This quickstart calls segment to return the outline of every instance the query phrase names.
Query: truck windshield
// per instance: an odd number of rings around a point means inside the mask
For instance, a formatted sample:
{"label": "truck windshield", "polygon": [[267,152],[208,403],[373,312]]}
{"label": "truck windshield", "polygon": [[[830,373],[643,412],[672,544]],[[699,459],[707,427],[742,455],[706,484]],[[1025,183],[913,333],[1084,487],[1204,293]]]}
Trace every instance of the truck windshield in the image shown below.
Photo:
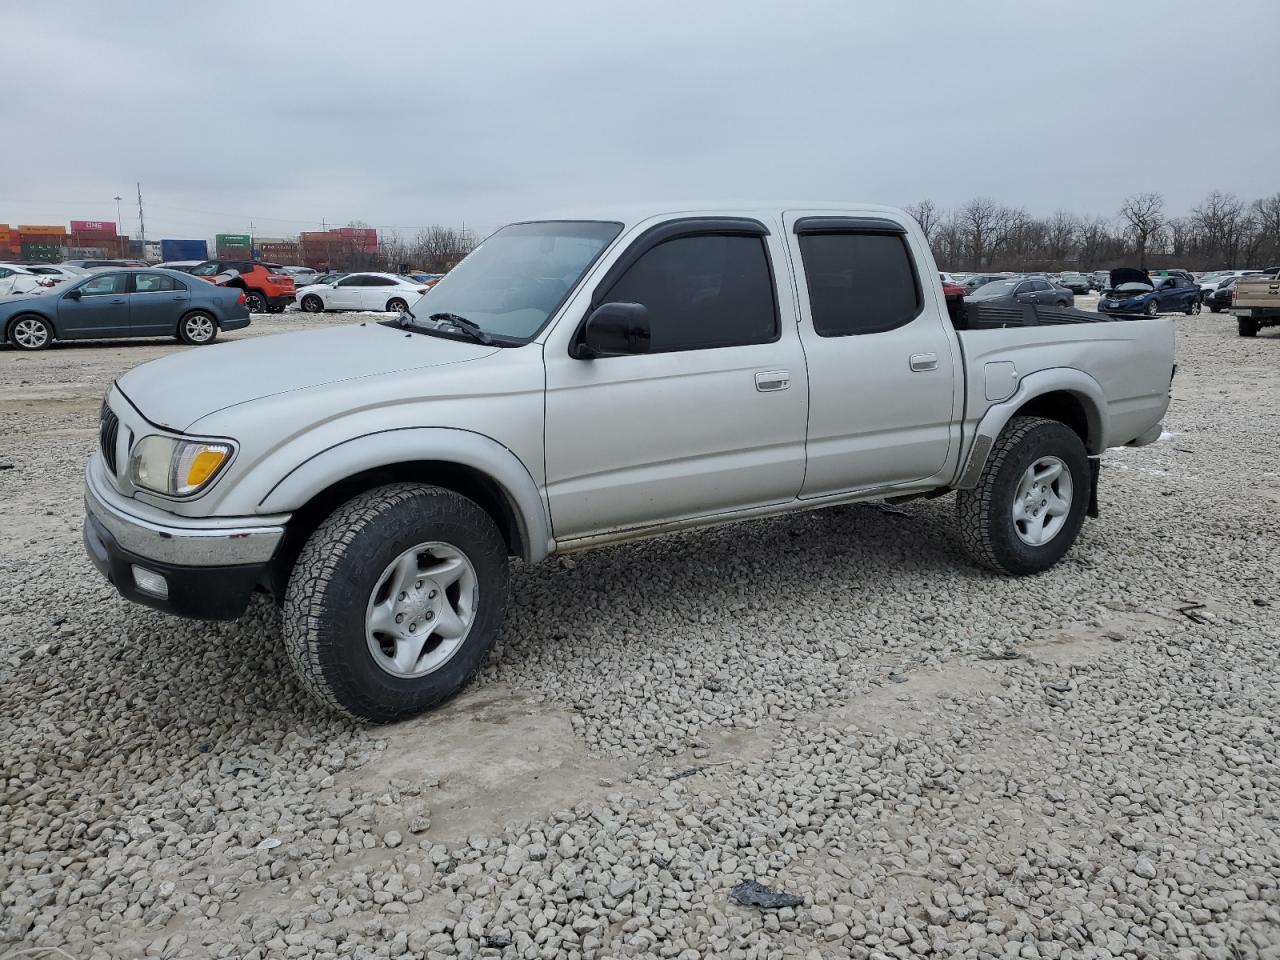
{"label": "truck windshield", "polygon": [[526,341],[536,335],[605,248],[619,234],[622,224],[596,221],[543,221],[508,225],[487,238],[411,307],[414,317],[423,324],[433,315],[450,314],[468,319],[488,334]]}

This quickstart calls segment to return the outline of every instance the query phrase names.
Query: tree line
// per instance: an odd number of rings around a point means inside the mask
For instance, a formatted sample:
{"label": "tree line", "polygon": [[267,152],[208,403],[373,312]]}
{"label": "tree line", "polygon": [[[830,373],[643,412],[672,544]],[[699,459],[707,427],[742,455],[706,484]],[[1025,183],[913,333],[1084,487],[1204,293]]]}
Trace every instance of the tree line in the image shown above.
{"label": "tree line", "polygon": [[1262,268],[1280,264],[1280,193],[1249,202],[1229,193],[1214,191],[1184,216],[1169,217],[1162,194],[1150,192],[1128,196],[1114,217],[1082,216],[1062,209],[1047,218],[1035,218],[1022,209],[1003,205],[988,197],[978,197],[956,210],[944,211],[929,199],[905,207],[922,227],[940,267],[958,271],[1088,271],[1123,266],[1151,267],[1170,266],[1193,270]]}
{"label": "tree line", "polygon": [[380,232],[377,254],[369,255],[378,261],[377,265],[363,268],[397,272],[403,267],[434,273],[445,273],[471,251],[479,242],[475,234],[469,230],[439,225],[435,225],[420,230],[410,238],[393,231]]}

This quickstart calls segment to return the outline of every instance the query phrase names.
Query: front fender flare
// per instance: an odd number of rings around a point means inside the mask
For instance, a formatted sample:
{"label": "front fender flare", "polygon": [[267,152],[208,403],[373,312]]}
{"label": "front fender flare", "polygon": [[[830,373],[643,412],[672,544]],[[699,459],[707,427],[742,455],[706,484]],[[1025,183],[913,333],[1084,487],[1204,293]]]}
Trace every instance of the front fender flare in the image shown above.
{"label": "front fender flare", "polygon": [[1086,415],[1090,440],[1088,452],[1092,455],[1100,453],[1105,446],[1108,429],[1108,402],[1099,383],[1085,372],[1073,368],[1052,368],[1027,375],[1019,381],[1018,389],[1008,399],[992,405],[978,422],[965,466],[953,487],[957,489],[971,489],[976,486],[995,440],[1015,414],[1026,404],[1037,397],[1056,392],[1065,392],[1074,396],[1081,403]]}
{"label": "front fender flare", "polygon": [[370,469],[417,461],[439,461],[471,468],[490,478],[504,494],[520,526],[526,561],[535,562],[544,558],[554,549],[545,504],[536,483],[523,462],[509,449],[489,437],[469,431],[442,427],[406,427],[386,430],[341,441],[309,457],[275,483],[256,506],[259,513],[275,514],[295,511],[320,492],[341,481]]}

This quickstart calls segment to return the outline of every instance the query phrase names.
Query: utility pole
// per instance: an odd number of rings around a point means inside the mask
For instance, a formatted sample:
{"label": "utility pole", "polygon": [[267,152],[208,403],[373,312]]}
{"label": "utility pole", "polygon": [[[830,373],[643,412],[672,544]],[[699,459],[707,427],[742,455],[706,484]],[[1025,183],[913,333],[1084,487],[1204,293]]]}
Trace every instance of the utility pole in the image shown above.
{"label": "utility pole", "polygon": [[140,232],[140,241],[142,245],[142,259],[145,259],[146,253],[146,242],[145,227],[142,198],[140,186],[140,182],[136,183],[137,189],[138,212]]}
{"label": "utility pole", "polygon": [[114,197],[117,207],[117,218],[116,222],[117,230],[117,234],[119,234],[121,229],[121,206],[122,197],[118,195]]}

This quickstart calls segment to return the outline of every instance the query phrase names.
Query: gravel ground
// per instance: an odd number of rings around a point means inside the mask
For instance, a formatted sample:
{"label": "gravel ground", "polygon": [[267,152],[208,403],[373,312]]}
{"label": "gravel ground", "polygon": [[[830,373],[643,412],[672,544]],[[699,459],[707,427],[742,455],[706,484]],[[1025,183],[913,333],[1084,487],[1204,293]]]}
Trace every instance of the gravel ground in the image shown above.
{"label": "gravel ground", "polygon": [[[889,509],[865,504],[612,548],[515,570],[513,607],[498,648],[469,692],[435,714],[389,728],[358,727],[326,715],[304,699],[279,649],[277,611],[263,601],[239,624],[196,624],[121,602],[91,567],[80,546],[80,470],[95,441],[97,404],[112,375],[180,347],[159,342],[65,347],[37,355],[0,353],[0,953],[44,945],[85,957],[806,957],[1280,958],[1280,667],[1280,508],[1280,335],[1238,339],[1228,319],[1179,318],[1179,370],[1165,439],[1149,448],[1107,454],[1101,510],[1065,563],[1037,579],[1007,580],[974,569],[961,555],[950,498]],[[801,899],[779,910],[734,904],[731,889],[749,879]],[[285,314],[227,338],[340,321]]]}

